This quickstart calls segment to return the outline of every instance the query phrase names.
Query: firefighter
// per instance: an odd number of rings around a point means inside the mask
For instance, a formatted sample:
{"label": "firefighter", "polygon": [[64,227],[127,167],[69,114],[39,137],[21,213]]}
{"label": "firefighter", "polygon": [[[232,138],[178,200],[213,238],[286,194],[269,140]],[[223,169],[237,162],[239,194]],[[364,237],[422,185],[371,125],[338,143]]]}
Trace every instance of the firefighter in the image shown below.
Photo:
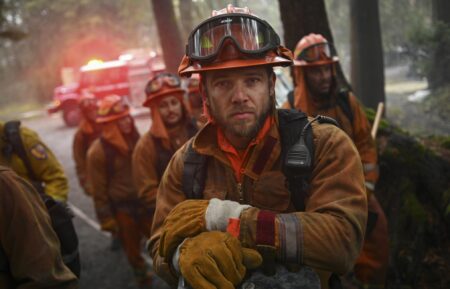
{"label": "firefighter", "polygon": [[86,168],[86,157],[88,149],[95,139],[99,137],[101,132],[100,127],[96,122],[97,106],[97,99],[93,94],[87,93],[80,97],[78,104],[81,114],[81,119],[79,127],[75,134],[73,142],[73,157],[79,182],[83,190],[88,196],[92,196],[92,187],[87,183]]}
{"label": "firefighter", "polygon": [[199,127],[203,126],[207,122],[203,114],[203,103],[201,94],[199,88],[200,79],[199,79],[198,75],[193,75],[185,80],[187,80],[187,96],[189,103],[189,107],[195,123]]}
{"label": "firefighter", "polygon": [[[50,196],[57,201],[66,202],[68,197],[68,181],[61,165],[50,149],[42,142],[37,133],[26,127],[20,127],[20,122],[7,122],[9,123],[0,122],[0,165],[6,166],[11,168],[20,176],[26,179],[35,185],[36,189]],[[23,154],[17,151],[23,148]]]}
{"label": "firefighter", "polygon": [[[185,92],[181,87],[181,83],[178,76],[168,73],[161,73],[150,79],[146,86],[145,92],[147,97],[143,105],[151,109],[151,114],[152,124],[150,130],[140,138],[133,153],[133,174],[135,185],[139,192],[139,196],[153,214],[156,201],[156,192],[165,169],[170,159],[176,150],[180,148],[185,142],[195,134],[196,128],[191,119],[183,99]],[[150,237],[151,221],[148,230],[148,237]]]}
{"label": "firefighter", "polygon": [[64,265],[59,248],[60,244],[56,235],[52,228],[51,222],[41,198],[30,183],[18,176],[15,172],[8,168],[0,166],[0,288],[4,289],[23,288],[78,288],[77,277]]}
{"label": "firefighter", "polygon": [[[356,262],[354,270],[356,278],[366,287],[372,285],[376,288],[384,287],[388,265],[389,252],[387,219],[373,192],[378,178],[377,151],[375,142],[371,135],[371,128],[363,109],[353,93],[339,90],[336,79],[336,66],[338,58],[332,55],[333,49],[332,45],[320,34],[309,34],[301,39],[298,43],[294,55],[294,73],[296,86],[294,92],[294,107],[310,115],[324,115],[332,117],[338,121],[341,127],[353,141],[359,153],[363,165],[369,212],[367,228],[363,249]],[[287,108],[291,108],[289,101],[283,105]]]}
{"label": "firefighter", "polygon": [[138,194],[133,184],[131,169],[131,163],[133,150],[139,138],[139,134],[129,111],[129,107],[119,95],[108,95],[98,102],[97,123],[101,124],[102,130],[100,138],[94,141],[88,151],[87,158],[87,171],[88,181],[92,186],[92,190],[96,213],[102,229],[118,236],[133,271],[138,284],[142,288],[151,288],[151,275],[149,269],[140,253],[140,244],[147,231],[146,228],[151,221],[138,199]]}
{"label": "firefighter", "polygon": [[[149,247],[157,274],[171,283],[185,281],[194,288],[233,288],[242,282],[247,270],[258,268],[273,282],[279,282],[276,288],[284,288],[280,277],[273,277],[273,268],[286,268],[292,274],[306,266],[315,268],[322,278],[322,288],[326,288],[337,279],[332,273],[343,274],[351,270],[362,245],[367,215],[367,205],[361,161],[353,144],[346,134],[334,125],[321,122],[334,122],[327,118],[308,119],[305,115],[294,111],[278,111],[275,107],[275,76],[272,67],[292,65],[292,53],[281,45],[279,37],[267,22],[249,13],[248,9],[229,6],[223,10],[213,12],[213,16],[196,27],[189,37],[185,55],[179,67],[179,74],[183,77],[197,72],[201,75],[200,90],[204,97],[209,120],[196,136],[175,153],[165,172],[158,190],[156,208]],[[285,142],[294,137],[286,130],[285,121],[300,136],[297,124],[302,124],[302,135],[298,140],[301,144],[287,147],[291,154],[286,154]],[[313,149],[306,152],[304,142],[313,145]]]}

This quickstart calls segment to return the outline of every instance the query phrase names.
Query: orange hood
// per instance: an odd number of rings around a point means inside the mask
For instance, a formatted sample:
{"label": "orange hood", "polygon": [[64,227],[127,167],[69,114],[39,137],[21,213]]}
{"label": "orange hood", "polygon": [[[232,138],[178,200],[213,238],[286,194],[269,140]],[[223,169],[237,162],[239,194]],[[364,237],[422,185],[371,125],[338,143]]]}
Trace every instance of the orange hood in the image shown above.
{"label": "orange hood", "polygon": [[[172,129],[169,130],[165,125],[159,112],[158,107],[159,103],[164,97],[159,97],[147,103],[151,110],[151,114],[152,124],[150,130],[150,134],[155,137],[161,139],[163,145],[165,149],[170,149],[171,147],[170,137]],[[173,128],[173,131],[178,131],[178,127],[181,125],[184,126],[187,122],[191,121],[188,109],[186,104],[183,98],[183,94],[179,93],[176,95],[182,105],[182,111],[183,115],[181,121],[180,119],[180,124]]]}
{"label": "orange hood", "polygon": [[[314,111],[318,108],[324,105],[321,100],[317,100],[312,98],[310,93],[306,82],[304,70],[304,66],[294,66],[294,76],[296,84],[294,92],[294,103],[295,109],[299,109],[303,111]],[[331,89],[332,95],[335,95],[334,91],[336,90],[336,70],[335,65],[332,66],[333,72],[332,70],[333,76],[333,83]],[[332,99],[328,99],[325,101],[329,101]]]}
{"label": "orange hood", "polygon": [[121,154],[125,155],[129,155],[132,151],[136,142],[139,137],[139,135],[133,123],[133,135],[132,139],[128,143],[121,131],[116,121],[103,124],[102,131],[102,138],[109,143],[115,147]]}

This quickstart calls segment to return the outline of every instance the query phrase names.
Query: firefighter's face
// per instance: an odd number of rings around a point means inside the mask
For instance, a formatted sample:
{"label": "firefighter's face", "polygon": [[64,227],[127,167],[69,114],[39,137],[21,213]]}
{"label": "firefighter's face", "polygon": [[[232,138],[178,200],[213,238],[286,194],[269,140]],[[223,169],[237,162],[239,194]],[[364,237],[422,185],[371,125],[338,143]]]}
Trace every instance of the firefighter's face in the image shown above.
{"label": "firefighter's face", "polygon": [[182,105],[180,101],[176,96],[170,95],[169,95],[160,100],[158,104],[158,110],[165,125],[169,127],[171,127],[178,124],[182,118],[183,113],[182,109]]}
{"label": "firefighter's face", "polygon": [[331,65],[322,65],[316,66],[305,67],[305,78],[308,88],[313,96],[319,97],[328,95],[330,91],[332,83],[332,69]]}
{"label": "firefighter's face", "polygon": [[253,138],[259,130],[270,110],[271,98],[274,94],[275,74],[268,74],[265,67],[251,67],[242,69],[230,69],[218,71],[208,71],[204,74],[205,78],[205,89],[207,96],[206,103],[210,113],[213,118],[224,131],[226,136],[230,138]]}
{"label": "firefighter's face", "polygon": [[120,130],[123,134],[130,134],[133,130],[133,122],[130,116],[127,116],[120,119],[119,119],[117,123]]}

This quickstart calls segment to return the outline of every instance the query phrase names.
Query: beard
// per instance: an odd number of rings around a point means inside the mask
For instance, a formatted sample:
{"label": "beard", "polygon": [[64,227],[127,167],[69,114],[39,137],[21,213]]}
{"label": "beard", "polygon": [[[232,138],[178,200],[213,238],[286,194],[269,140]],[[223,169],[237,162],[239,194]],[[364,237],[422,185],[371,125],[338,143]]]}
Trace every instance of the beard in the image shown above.
{"label": "beard", "polygon": [[[225,115],[223,111],[221,112],[215,105],[211,105],[209,108],[211,116],[212,116],[217,124],[222,128],[224,132],[235,136],[236,137],[252,139],[257,135],[259,131],[262,127],[266,119],[270,112],[270,106],[268,101],[267,104],[259,115],[254,109],[249,108],[244,105],[236,105],[232,111],[232,112],[227,115]],[[255,118],[254,120],[233,120],[232,115],[241,112],[252,112]]]}

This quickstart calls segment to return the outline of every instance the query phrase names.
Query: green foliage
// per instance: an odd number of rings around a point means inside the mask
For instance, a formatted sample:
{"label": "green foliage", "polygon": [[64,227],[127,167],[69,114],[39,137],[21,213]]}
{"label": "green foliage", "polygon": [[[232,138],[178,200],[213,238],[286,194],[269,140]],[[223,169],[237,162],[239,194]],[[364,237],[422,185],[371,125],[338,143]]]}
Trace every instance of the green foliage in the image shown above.
{"label": "green foliage", "polygon": [[439,156],[417,140],[403,133],[396,131],[391,127],[379,131],[378,143],[381,148],[379,159],[380,169],[380,177],[376,189],[376,194],[385,212],[388,219],[391,248],[390,275],[388,279],[388,288],[396,288],[394,284],[400,284],[414,288],[445,288],[441,284],[447,284],[450,280],[445,268],[448,268],[448,254],[447,249],[449,245],[448,236],[450,189],[450,161]]}
{"label": "green foliage", "polygon": [[444,122],[448,124],[450,123],[450,84],[443,87],[438,88],[431,93],[425,100],[423,104],[423,108],[427,113],[439,116],[442,120]]}

